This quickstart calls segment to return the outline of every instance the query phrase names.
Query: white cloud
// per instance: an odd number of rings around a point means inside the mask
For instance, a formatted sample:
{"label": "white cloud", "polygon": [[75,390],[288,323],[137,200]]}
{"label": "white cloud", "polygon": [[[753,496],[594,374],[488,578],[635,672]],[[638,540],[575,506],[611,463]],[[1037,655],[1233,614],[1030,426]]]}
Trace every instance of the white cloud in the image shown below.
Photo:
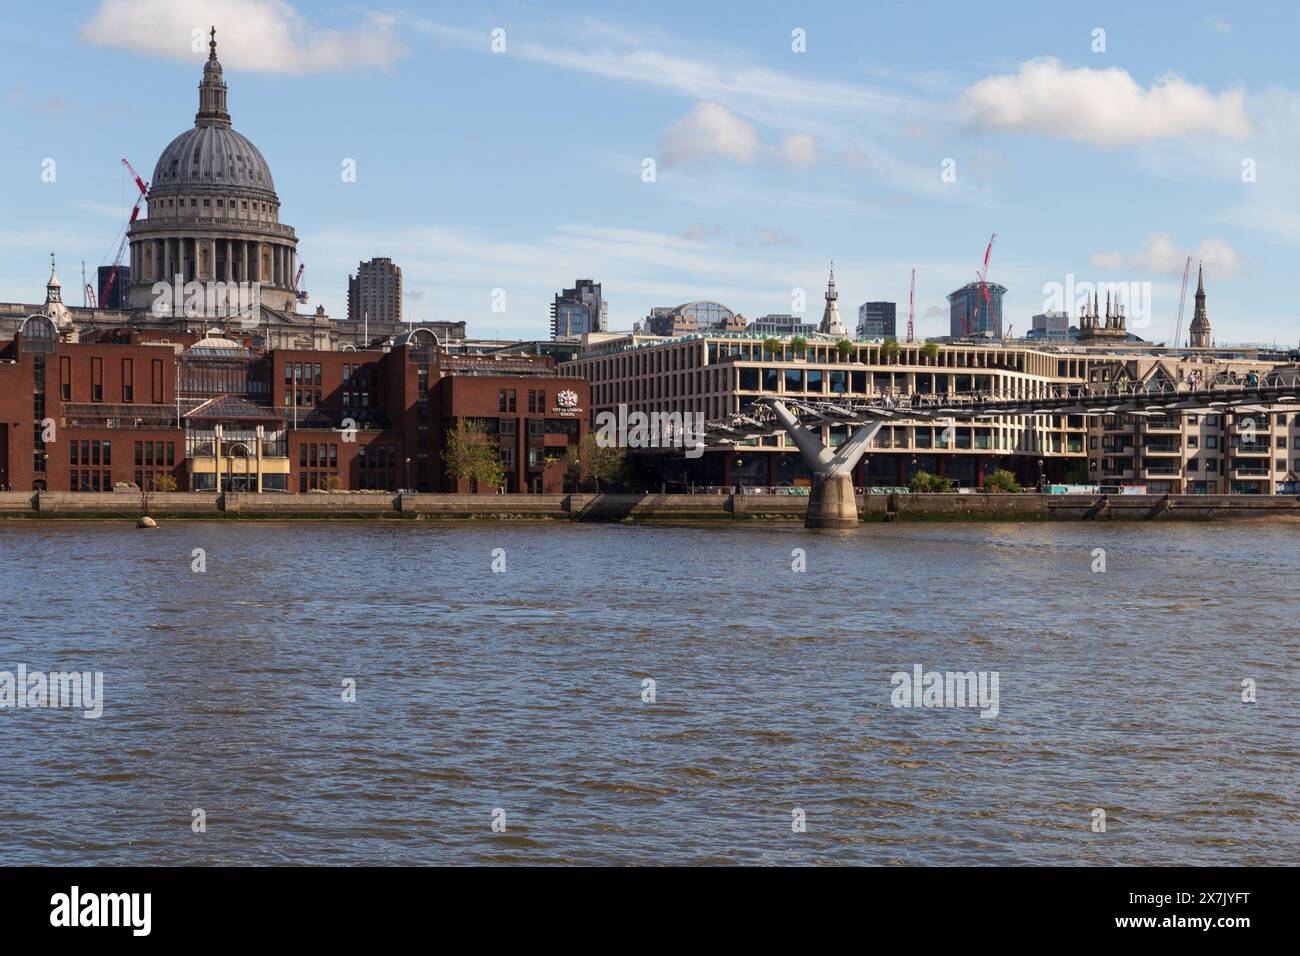
{"label": "white cloud", "polygon": [[761,162],[796,168],[810,167],[817,161],[817,146],[813,136],[803,133],[786,134],[777,145],[762,144],[755,126],[718,103],[710,101],[700,101],[684,116],[675,121],[660,137],[660,153],[665,167],[683,166],[713,159],[727,159],[746,165]]}
{"label": "white cloud", "polygon": [[796,133],[784,136],[778,151],[781,163],[788,166],[797,167],[806,167],[811,166],[816,162],[817,156],[816,142],[809,134]]}
{"label": "white cloud", "polygon": [[1206,270],[1219,278],[1231,278],[1240,268],[1240,254],[1223,238],[1209,238],[1202,241],[1196,249],[1188,249],[1178,245],[1169,233],[1159,232],[1147,236],[1139,253],[1132,254],[1110,251],[1099,252],[1090,257],[1090,264],[1096,268],[1175,275],[1181,275],[1189,254],[1193,259],[1193,267],[1198,261],[1204,264]]}
{"label": "white cloud", "polygon": [[78,36],[82,42],[176,60],[193,60],[206,57],[209,25],[217,28],[218,54],[224,66],[250,71],[300,74],[388,66],[406,53],[397,38],[392,16],[363,12],[361,21],[342,31],[317,27],[285,0],[102,0],[98,9],[83,26]]}
{"label": "white cloud", "polygon": [[1125,69],[1064,68],[1058,60],[1048,57],[1024,62],[1017,73],[984,78],[967,89],[960,99],[960,112],[981,128],[1040,134],[1107,147],[1131,145],[1154,140],[1204,134],[1240,139],[1251,131],[1242,88],[1231,89],[1217,95],[1170,72],[1158,78],[1150,88],[1143,88]]}
{"label": "white cloud", "polygon": [[1207,16],[1203,21],[1206,27],[1220,33],[1229,33],[1231,30],[1231,25],[1229,21],[1221,17]]}
{"label": "white cloud", "polygon": [[674,122],[661,137],[660,149],[665,166],[681,165],[716,157],[728,158],[743,164],[753,163],[759,153],[759,138],[754,126],[715,102],[699,102],[683,117]]}
{"label": "white cloud", "polygon": [[756,239],[760,245],[769,246],[792,246],[797,244],[798,240],[793,236],[779,229],[767,228],[760,227],[755,230]]}

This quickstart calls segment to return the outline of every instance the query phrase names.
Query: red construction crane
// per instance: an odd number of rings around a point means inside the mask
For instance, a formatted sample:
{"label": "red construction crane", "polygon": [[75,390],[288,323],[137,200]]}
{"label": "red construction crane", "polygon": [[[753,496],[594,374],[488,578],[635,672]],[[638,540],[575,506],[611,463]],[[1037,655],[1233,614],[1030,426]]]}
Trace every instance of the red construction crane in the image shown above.
{"label": "red construction crane", "polygon": [[129,230],[136,220],[148,192],[148,186],[134,169],[125,157],[121,161],[135,181],[139,194],[132,210],[128,223],[124,229],[111,270],[101,295],[101,301],[108,301],[122,263],[129,239]]}
{"label": "red construction crane", "polygon": [[915,341],[914,334],[914,310],[915,288],[915,281],[916,271],[914,266],[911,272],[911,279],[909,297],[909,307],[906,342],[911,343]]}
{"label": "red construction crane", "polygon": [[87,300],[88,306],[92,309],[96,308],[96,296],[93,288],[90,283],[85,283],[85,296]]}
{"label": "red construction crane", "polygon": [[[986,313],[989,319],[989,326],[995,337],[1001,337],[1000,320],[994,328],[991,307],[991,298],[986,285],[986,278],[989,266],[989,260],[992,248],[997,237],[996,233],[991,235],[984,257],[982,270],[978,272],[980,292],[986,302]],[[975,313],[978,320],[978,302]]]}
{"label": "red construction crane", "polygon": [[308,301],[309,295],[305,289],[300,291],[298,289],[298,285],[305,269],[305,262],[300,261],[298,268],[292,283],[292,291],[294,291],[297,301],[304,303]]}
{"label": "red construction crane", "polygon": [[1192,257],[1188,256],[1186,260],[1184,272],[1182,279],[1182,284],[1174,338],[1173,343],[1174,347],[1178,347],[1181,339],[1181,332],[1184,310],[1186,293],[1190,272],[1190,267],[1192,263]]}

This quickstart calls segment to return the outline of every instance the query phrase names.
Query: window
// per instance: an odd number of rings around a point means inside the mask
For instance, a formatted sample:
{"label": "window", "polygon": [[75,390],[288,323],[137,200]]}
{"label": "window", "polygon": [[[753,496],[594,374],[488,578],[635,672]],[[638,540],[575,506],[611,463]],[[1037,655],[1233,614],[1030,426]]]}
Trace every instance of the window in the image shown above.
{"label": "window", "polygon": [[1217,448],[1217,436],[1210,435],[1206,437],[1206,442],[1205,447],[1208,449]]}
{"label": "window", "polygon": [[103,376],[102,367],[102,359],[95,357],[91,359],[91,397],[93,402],[103,402],[103,389],[102,380]]}
{"label": "window", "polygon": [[122,401],[125,403],[132,403],[134,399],[133,378],[133,360],[129,358],[122,359]]}

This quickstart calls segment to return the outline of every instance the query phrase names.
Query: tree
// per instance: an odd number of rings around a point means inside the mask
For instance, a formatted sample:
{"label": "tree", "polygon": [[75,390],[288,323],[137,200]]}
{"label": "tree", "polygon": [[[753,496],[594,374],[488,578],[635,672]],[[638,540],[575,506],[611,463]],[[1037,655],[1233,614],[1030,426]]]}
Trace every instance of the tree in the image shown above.
{"label": "tree", "polygon": [[783,352],[783,345],[780,339],[773,336],[769,336],[763,340],[763,346],[770,356],[777,357],[781,356]]}
{"label": "tree", "polygon": [[566,479],[571,482],[577,491],[585,485],[594,485],[599,493],[602,482],[609,483],[623,480],[627,466],[627,449],[615,446],[603,447],[594,433],[589,432],[580,442],[567,448],[564,457]]}
{"label": "tree", "polygon": [[141,487],[141,514],[145,516],[149,515],[149,510],[152,494],[156,492],[175,492],[178,487],[176,480],[170,473],[156,472],[146,478]]}
{"label": "tree", "polygon": [[881,348],[882,359],[887,362],[892,363],[897,362],[899,356],[901,352],[901,348],[896,339],[889,338],[885,340]]}
{"label": "tree", "polygon": [[795,335],[790,341],[790,347],[793,354],[797,356],[802,356],[808,351],[808,342],[806,338],[800,335]]}
{"label": "tree", "polygon": [[921,353],[929,362],[934,363],[939,355],[939,347],[937,343],[928,341],[922,346]]}
{"label": "tree", "polygon": [[1064,483],[1069,484],[1088,484],[1089,479],[1086,462],[1082,460],[1077,460],[1070,463],[1067,467],[1064,474]]}
{"label": "tree", "polygon": [[470,481],[477,487],[497,488],[504,483],[505,470],[500,460],[497,444],[486,432],[486,425],[482,420],[462,419],[447,437],[441,457],[446,467],[446,474],[453,481]]}
{"label": "tree", "polygon": [[955,489],[951,480],[945,477],[937,476],[922,470],[913,474],[908,484],[909,491],[916,493],[952,493]]}
{"label": "tree", "polygon": [[854,354],[855,348],[852,342],[847,339],[842,339],[837,342],[836,347],[838,353],[841,360],[847,360]]}
{"label": "tree", "polygon": [[1004,469],[998,469],[987,475],[983,483],[983,490],[988,493],[1010,494],[1015,493],[1022,493],[1024,489],[1018,482],[1011,471]]}

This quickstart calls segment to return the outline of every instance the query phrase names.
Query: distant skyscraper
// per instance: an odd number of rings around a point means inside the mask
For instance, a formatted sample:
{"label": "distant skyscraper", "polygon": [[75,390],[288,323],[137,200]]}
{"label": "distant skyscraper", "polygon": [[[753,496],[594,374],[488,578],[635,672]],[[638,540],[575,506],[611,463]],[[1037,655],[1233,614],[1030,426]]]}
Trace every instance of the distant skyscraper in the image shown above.
{"label": "distant skyscraper", "polygon": [[388,258],[374,258],[367,262],[360,262],[355,276],[350,276],[348,282],[348,321],[361,322],[366,319],[377,326],[386,323],[400,323],[402,319],[402,270]]}
{"label": "distant skyscraper", "polygon": [[864,302],[858,309],[858,322],[856,331],[859,338],[872,338],[877,337],[896,338],[896,303],[885,301]]}
{"label": "distant skyscraper", "polygon": [[956,338],[970,336],[1000,337],[1002,328],[1002,301],[1007,288],[991,281],[983,284],[989,296],[986,301],[979,282],[972,282],[947,295],[950,306],[950,336]]}
{"label": "distant skyscraper", "polygon": [[589,279],[578,279],[573,289],[566,289],[556,295],[551,308],[551,334],[553,339],[568,336],[575,336],[593,332],[607,331],[607,303],[603,300],[600,283],[596,283]]}
{"label": "distant skyscraper", "polygon": [[113,266],[100,266],[97,271],[96,300],[99,309],[128,309],[129,296],[128,291],[131,281],[130,265],[123,265],[119,268],[110,288],[109,279],[113,271]]}

